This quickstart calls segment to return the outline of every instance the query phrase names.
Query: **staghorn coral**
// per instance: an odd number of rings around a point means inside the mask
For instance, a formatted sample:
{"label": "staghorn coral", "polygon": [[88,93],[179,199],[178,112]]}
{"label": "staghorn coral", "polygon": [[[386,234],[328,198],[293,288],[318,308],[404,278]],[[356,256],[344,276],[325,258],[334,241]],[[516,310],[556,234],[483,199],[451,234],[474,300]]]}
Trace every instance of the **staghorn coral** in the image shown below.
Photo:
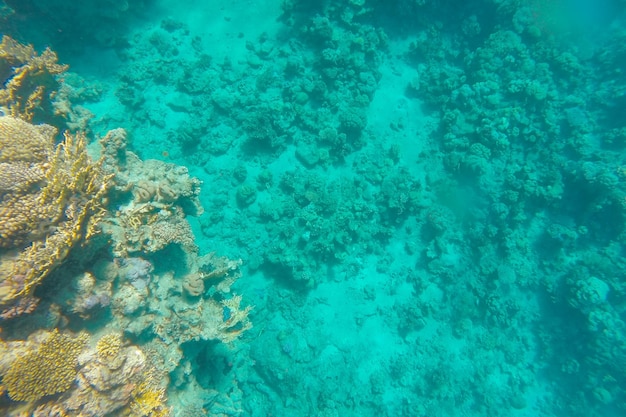
{"label": "staghorn coral", "polygon": [[[4,185],[5,191],[0,198],[0,249],[4,249],[0,254],[0,313],[18,302],[20,298],[29,296],[37,285],[55,268],[63,262],[74,245],[84,239],[88,239],[97,231],[96,227],[104,212],[102,202],[107,190],[108,177],[102,171],[101,164],[92,162],[87,153],[85,136],[78,134],[74,136],[66,133],[63,142],[54,148],[55,129],[47,125],[34,126],[22,120],[3,115],[0,119],[0,142],[1,146],[0,162],[10,167],[9,172],[14,172],[26,163],[30,164],[31,172],[42,172],[41,176],[35,176],[15,187]],[[35,181],[39,187],[26,186],[30,181]]]}
{"label": "staghorn coral", "polygon": [[71,386],[77,373],[76,369],[78,356],[87,342],[87,335],[83,333],[75,337],[71,335],[59,332],[55,329],[47,334],[44,340],[26,354],[14,360],[2,379],[10,398],[15,401],[35,401],[45,396],[67,391]]}
{"label": "staghorn coral", "polygon": [[242,299],[242,295],[234,295],[232,298],[223,300],[221,303],[223,308],[223,321],[216,327],[219,332],[217,337],[224,343],[229,343],[239,338],[242,333],[252,328],[252,325],[248,317],[249,314],[253,307],[251,306],[246,306],[243,310],[240,306]]}
{"label": "staghorn coral", "polygon": [[0,106],[6,107],[11,115],[29,121],[33,119],[36,110],[40,108],[50,108],[58,85],[55,76],[61,74],[67,70],[68,66],[57,64],[57,55],[48,48],[39,56],[31,46],[22,45],[8,36],[3,36],[0,46],[0,77],[3,82],[4,88],[0,89]]}

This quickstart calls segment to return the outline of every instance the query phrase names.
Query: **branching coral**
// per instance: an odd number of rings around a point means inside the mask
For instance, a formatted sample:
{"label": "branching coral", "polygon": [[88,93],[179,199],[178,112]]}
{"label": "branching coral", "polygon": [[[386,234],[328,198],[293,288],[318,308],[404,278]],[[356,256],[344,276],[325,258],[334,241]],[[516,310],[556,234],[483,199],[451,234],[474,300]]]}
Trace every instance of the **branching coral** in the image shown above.
{"label": "branching coral", "polygon": [[239,337],[244,332],[253,327],[248,317],[248,316],[253,307],[252,306],[248,306],[242,309],[240,306],[242,298],[240,295],[234,295],[232,298],[222,301],[224,321],[218,325],[218,338],[225,343],[231,342]]}
{"label": "branching coral", "polygon": [[[84,136],[66,134],[64,141],[55,148],[54,143],[55,129],[46,125],[34,126],[22,120],[4,115],[0,120],[0,143],[2,150],[0,161],[10,174],[24,168],[27,163],[30,174],[26,177],[22,176],[18,186],[10,186],[8,177],[0,175],[0,180],[5,179],[1,188],[5,191],[0,198],[0,248],[6,249],[0,256],[0,309],[4,310],[24,297],[30,295],[32,291],[52,270],[63,262],[73,246],[83,239],[87,239],[97,231],[96,226],[104,214],[102,202],[105,195],[109,178],[102,171],[101,164],[92,162],[86,151],[86,140]],[[30,186],[36,183],[37,187]]]}
{"label": "branching coral", "polygon": [[170,409],[165,404],[166,397],[164,389],[156,389],[146,384],[141,384],[138,388],[130,405],[128,408],[130,416],[145,417],[166,417],[170,415]]}
{"label": "branching coral", "polygon": [[81,334],[76,337],[53,330],[37,348],[18,358],[12,363],[2,380],[7,389],[9,397],[16,401],[35,401],[45,396],[67,391],[71,386],[77,373],[76,369],[78,356],[84,347],[87,339],[87,334]]}
{"label": "branching coral", "polygon": [[[54,322],[79,326],[92,315],[112,304],[111,312],[117,322],[107,328],[123,328],[131,334],[140,328],[153,344],[167,345],[168,352],[179,351],[182,343],[196,339],[231,342],[252,326],[248,318],[251,307],[241,307],[241,296],[230,295],[230,286],[240,274],[238,269],[241,263],[212,255],[199,259],[192,231],[185,216],[202,214],[199,198],[201,181],[190,176],[186,168],[158,161],[142,161],[126,149],[125,132],[117,129],[104,137],[101,161],[93,162],[86,152],[87,140],[83,134],[66,134],[60,144],[56,145],[58,130],[52,126],[31,124],[32,118],[49,120],[54,92],[66,67],[56,63],[56,55],[48,50],[38,56],[34,50],[5,37],[0,46],[0,74],[5,85],[0,91],[0,113],[10,114],[0,117],[0,319],[15,319],[9,327],[17,328],[24,322],[16,316],[34,311],[39,301],[41,306],[26,322],[37,323],[47,309],[58,313]],[[56,330],[52,332],[39,332],[33,340],[12,340],[8,349],[0,339],[0,395],[8,394],[0,410],[40,417],[73,415],[90,416],[116,415],[162,417],[170,414],[165,395],[169,372],[177,366],[180,358],[170,355],[158,358],[138,346],[130,346],[120,333],[108,333],[87,343],[87,334],[76,337]],[[85,271],[77,250],[72,258],[76,263],[66,262],[71,249],[88,241],[102,225],[111,240],[97,239],[85,248],[90,261],[110,242],[114,255],[125,257],[112,261],[105,256]],[[171,270],[153,275],[151,255],[171,244],[179,245],[186,257]],[[191,279],[175,279],[174,274],[184,272],[201,280],[196,299],[184,298],[180,283]],[[66,266],[55,275],[54,291],[33,291],[58,266]],[[67,108],[56,116],[71,114],[69,103]],[[125,294],[138,294],[141,304]],[[112,265],[107,275],[102,264]],[[106,212],[105,203],[117,211]],[[141,257],[127,257],[136,251]],[[181,253],[175,248],[168,255]]]}
{"label": "branching coral", "polygon": [[[50,416],[71,416],[98,417],[107,415],[163,417],[169,415],[169,408],[165,406],[166,398],[164,388],[167,378],[164,373],[157,370],[153,364],[157,359],[135,346],[129,346],[119,332],[108,333],[98,339],[96,343],[88,342],[89,337],[85,332],[75,336],[55,330],[34,333],[25,341],[4,342],[0,338],[0,374],[2,378],[0,393],[6,391],[11,400],[25,402],[20,405],[20,415],[37,417]],[[40,399],[54,394],[60,394],[45,402]],[[0,407],[0,413],[5,412],[7,408]]]}
{"label": "branching coral", "polygon": [[117,333],[109,333],[100,338],[96,346],[98,359],[103,362],[108,363],[115,361],[119,356],[123,343],[121,335]]}
{"label": "branching coral", "polygon": [[[150,356],[136,346],[127,346],[120,333],[108,333],[98,339],[95,347],[86,346],[87,334],[82,334],[76,338],[55,331],[51,333],[47,332],[43,341],[31,340],[25,342],[11,341],[9,348],[20,353],[9,356],[10,366],[7,372],[3,363],[7,361],[4,354],[0,363],[0,374],[4,373],[4,382],[13,400],[30,401],[23,408],[25,415],[34,416],[73,416],[96,417],[108,415],[143,416],[166,416],[169,410],[164,406],[166,400],[162,386],[167,379],[152,366]],[[126,413],[136,401],[140,397],[142,408],[146,413]],[[63,394],[50,401],[43,403],[36,401],[44,396],[62,392]],[[161,393],[158,397],[159,403],[148,401],[155,399],[149,392]],[[25,350],[24,342],[30,350]],[[1,344],[0,353],[4,353]],[[30,346],[35,345],[35,351]]]}
{"label": "branching coral", "polygon": [[57,83],[54,77],[66,71],[68,67],[57,63],[57,55],[48,48],[39,56],[31,46],[24,46],[7,36],[3,36],[0,46],[0,77],[5,87],[0,90],[0,106],[4,106],[9,110],[9,114],[29,121],[33,118],[35,110],[40,106],[49,107],[56,91]]}

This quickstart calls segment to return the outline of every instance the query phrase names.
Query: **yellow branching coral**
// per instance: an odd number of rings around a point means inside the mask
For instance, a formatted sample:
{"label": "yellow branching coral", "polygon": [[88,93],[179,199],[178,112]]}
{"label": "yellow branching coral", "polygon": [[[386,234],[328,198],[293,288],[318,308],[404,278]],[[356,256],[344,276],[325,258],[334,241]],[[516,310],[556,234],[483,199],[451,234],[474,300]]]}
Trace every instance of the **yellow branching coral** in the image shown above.
{"label": "yellow branching coral", "polygon": [[[0,248],[7,249],[0,254],[0,310],[5,309],[21,297],[28,296],[37,285],[57,266],[62,263],[73,246],[83,239],[88,239],[96,230],[96,226],[103,216],[104,211],[102,203],[110,176],[104,175],[100,163],[93,163],[86,152],[86,138],[82,135],[65,135],[65,140],[55,148],[53,144],[56,130],[49,126],[34,126],[22,120],[3,115],[0,119],[0,162],[9,174],[21,170],[23,176],[16,175],[17,181],[12,185],[7,175],[0,175],[0,237]],[[18,141],[21,147],[15,146]]]}
{"label": "yellow branching coral", "polygon": [[130,411],[129,416],[136,417],[165,417],[170,416],[170,410],[165,403],[165,393],[163,389],[149,388],[137,390],[139,391],[130,404]]}
{"label": "yellow branching coral", "polygon": [[118,358],[123,344],[121,335],[117,333],[110,333],[100,338],[96,345],[98,358],[104,362],[109,362],[113,361]]}
{"label": "yellow branching coral", "polygon": [[68,334],[61,334],[55,328],[37,348],[18,358],[12,363],[9,369],[3,377],[3,383],[7,390],[9,397],[16,401],[35,401],[45,396],[67,391],[71,386],[77,374],[78,356],[86,345],[88,335],[83,333],[75,337]]}
{"label": "yellow branching coral", "polygon": [[0,46],[0,77],[5,87],[0,90],[0,106],[5,106],[11,115],[30,121],[33,117],[35,109],[43,104],[49,105],[56,92],[57,83],[54,77],[67,70],[68,66],[58,64],[56,54],[48,48],[41,55],[37,54],[31,46],[24,46],[7,36],[3,36]]}

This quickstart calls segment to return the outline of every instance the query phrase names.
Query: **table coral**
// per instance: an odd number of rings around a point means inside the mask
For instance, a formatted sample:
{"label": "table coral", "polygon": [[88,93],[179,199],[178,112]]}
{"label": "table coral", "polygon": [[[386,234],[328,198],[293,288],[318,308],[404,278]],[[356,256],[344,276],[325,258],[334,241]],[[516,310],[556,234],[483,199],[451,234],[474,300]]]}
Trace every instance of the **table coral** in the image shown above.
{"label": "table coral", "polygon": [[85,345],[87,338],[87,334],[81,334],[76,337],[55,330],[48,334],[46,339],[38,346],[25,355],[18,358],[12,363],[2,380],[7,389],[9,397],[16,401],[35,401],[45,396],[67,391],[71,386],[77,373],[76,369],[78,356]]}

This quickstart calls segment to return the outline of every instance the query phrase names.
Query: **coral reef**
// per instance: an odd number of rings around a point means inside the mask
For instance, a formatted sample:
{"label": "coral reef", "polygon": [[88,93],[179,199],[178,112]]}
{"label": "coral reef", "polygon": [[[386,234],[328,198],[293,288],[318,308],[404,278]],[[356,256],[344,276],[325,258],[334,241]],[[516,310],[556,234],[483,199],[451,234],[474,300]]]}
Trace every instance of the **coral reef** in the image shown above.
{"label": "coral reef", "polygon": [[5,107],[10,115],[30,121],[36,116],[53,115],[52,102],[59,84],[56,77],[66,71],[69,66],[57,64],[57,55],[48,48],[39,56],[31,46],[24,46],[5,34],[0,45],[0,78],[3,82],[3,87],[0,91],[0,107]]}
{"label": "coral reef", "polygon": [[[624,181],[616,166],[623,165],[624,133],[622,112],[625,78],[619,69],[624,57],[623,17],[602,38],[609,49],[572,41],[550,24],[553,3],[481,0],[461,3],[422,0],[351,0],[327,2],[293,0],[284,2],[278,37],[270,31],[255,37],[242,30],[243,52],[234,58],[230,47],[223,58],[181,20],[155,21],[137,33],[120,53],[125,63],[113,85],[133,127],[150,146],[135,148],[138,154],[184,160],[206,176],[204,205],[209,215],[199,220],[205,240],[245,259],[247,268],[281,283],[278,290],[264,281],[256,296],[278,313],[264,319],[252,349],[256,363],[244,388],[249,415],[286,414],[297,408],[299,414],[430,415],[451,405],[468,413],[506,415],[525,409],[552,415],[608,415],[623,410],[623,319]],[[156,304],[129,282],[125,282],[111,309],[138,318],[129,324],[134,335],[158,334],[155,343],[173,359],[173,386],[189,386],[195,364],[203,340],[212,335],[200,329],[206,305],[216,313],[223,297],[197,269],[173,270],[150,280],[149,291],[161,300]],[[137,182],[140,188],[119,200],[122,208],[158,197],[153,181]],[[551,369],[549,394],[537,401],[536,391],[546,387],[532,380],[544,365]],[[175,259],[171,245],[155,247],[166,260]],[[361,378],[362,391],[348,390],[342,382]],[[377,360],[371,353],[377,339],[382,346]],[[182,350],[168,334],[187,340]],[[335,341],[328,341],[328,327],[336,328]],[[147,215],[127,223],[148,224]],[[159,272],[157,256],[147,256]],[[231,310],[221,304],[223,320]],[[167,304],[165,318],[156,313]]]}
{"label": "coral reef", "polygon": [[[5,320],[0,348],[0,394],[0,411],[3,415],[46,416],[102,416],[106,415],[163,417],[170,415],[166,392],[172,370],[182,375],[182,344],[193,341],[231,343],[252,327],[248,316],[253,307],[243,306],[241,295],[231,294],[230,286],[240,275],[241,260],[233,261],[212,254],[200,257],[187,215],[200,215],[203,211],[199,198],[201,182],[190,176],[186,168],[154,160],[143,161],[126,149],[126,132],[120,129],[109,132],[101,141],[100,159],[95,163],[88,154],[86,134],[65,132],[57,145],[57,126],[88,127],[87,120],[72,119],[80,113],[71,101],[76,97],[66,90],[62,102],[51,101],[58,86],[56,77],[68,68],[56,63],[56,55],[48,49],[41,55],[5,36],[0,55],[0,75],[6,76],[5,88],[0,93],[7,115],[0,116],[0,318]],[[57,125],[32,124],[41,120],[53,121],[55,117],[65,119]],[[73,337],[67,329],[85,329],[90,330]],[[134,346],[118,329],[124,329],[133,339]],[[234,403],[227,394],[219,394],[224,402]]]}
{"label": "coral reef", "polygon": [[[77,386],[67,395],[60,402],[67,411],[74,414],[94,417],[108,414],[118,411],[120,415],[139,416],[169,416],[169,410],[165,405],[165,398],[163,394],[154,401],[147,402],[141,398],[154,392],[162,392],[163,383],[167,381],[166,377],[157,372],[146,353],[136,346],[127,346],[119,333],[108,333],[99,338],[94,348],[89,348],[82,352],[78,359],[79,368],[76,380]],[[126,408],[131,411],[125,413]]]}
{"label": "coral reef", "polygon": [[186,168],[154,160],[142,161],[134,154],[126,149],[126,133],[121,129],[109,132],[101,141],[103,148],[104,169],[113,175],[111,195],[112,200],[119,208],[115,215],[107,218],[103,227],[106,233],[110,234],[113,239],[114,253],[120,257],[139,252],[150,253],[158,252],[171,244],[178,244],[186,251],[196,251],[193,234],[189,225],[185,219],[185,215],[200,215],[203,210],[198,198],[201,183],[198,179],[190,177]]}
{"label": "coral reef", "polygon": [[[26,341],[15,341],[3,342],[0,348],[3,355],[0,365],[1,384],[12,400],[22,402],[21,411],[33,416],[84,416],[97,417],[117,412],[126,416],[168,416],[170,409],[165,405],[164,384],[168,379],[156,370],[149,355],[136,346],[128,345],[120,333],[108,333],[98,338],[83,332],[76,336],[56,330],[42,331],[32,334]],[[5,411],[4,404],[0,403],[0,410]],[[95,347],[90,346],[96,338]]]}
{"label": "coral reef", "polygon": [[[65,260],[69,252],[78,242],[86,240],[97,231],[97,225],[104,212],[103,199],[106,193],[108,178],[101,169],[100,163],[93,163],[86,151],[86,140],[84,136],[66,134],[63,142],[54,148],[54,128],[44,125],[34,126],[22,120],[3,115],[0,119],[0,140],[3,150],[0,162],[6,167],[9,173],[17,171],[25,163],[29,163],[29,178],[12,187],[4,186],[6,191],[0,200],[0,247],[4,249],[0,255],[0,308],[4,310],[23,297],[31,295],[35,287],[53,270]],[[16,143],[22,144],[18,149]]]}
{"label": "coral reef", "polygon": [[239,268],[242,261],[234,261],[211,254],[199,257],[192,253],[187,253],[189,270],[181,279],[176,279],[171,273],[163,274],[155,285],[151,285],[152,300],[147,300],[147,293],[138,289],[127,283],[122,288],[113,298],[112,311],[118,323],[123,323],[129,332],[139,335],[149,330],[167,345],[175,348],[183,343],[194,340],[219,340],[227,344],[238,338],[253,326],[248,317],[252,306],[241,307],[241,295],[230,294],[232,285],[241,275]]}

